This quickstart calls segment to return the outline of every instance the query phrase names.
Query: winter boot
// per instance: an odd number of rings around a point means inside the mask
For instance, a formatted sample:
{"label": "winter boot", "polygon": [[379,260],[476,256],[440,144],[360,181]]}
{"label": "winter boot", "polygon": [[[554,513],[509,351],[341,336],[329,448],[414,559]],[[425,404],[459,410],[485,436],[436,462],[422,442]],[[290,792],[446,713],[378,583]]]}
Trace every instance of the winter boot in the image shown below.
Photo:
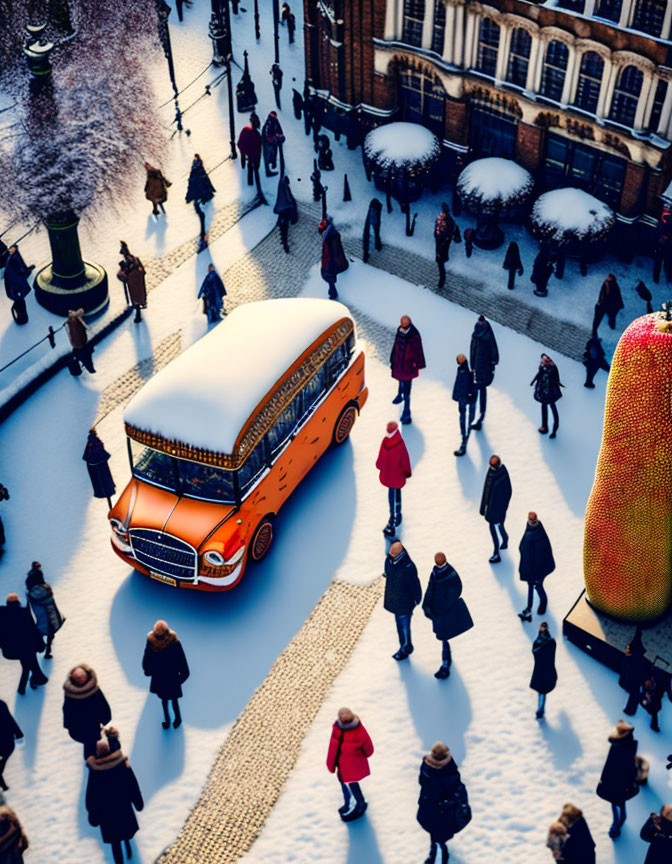
{"label": "winter boot", "polygon": [[463,437],[461,444],[458,450],[454,451],[454,455],[457,457],[460,457],[466,454],[467,439]]}
{"label": "winter boot", "polygon": [[470,430],[479,431],[481,430],[484,417],[479,417],[478,420],[470,425]]}
{"label": "winter boot", "polygon": [[178,700],[176,699],[172,701],[173,709],[175,717],[173,723],[173,728],[177,729],[181,725],[182,721],[180,709]]}
{"label": "winter boot", "polygon": [[397,661],[401,661],[407,659],[409,653],[403,648],[401,648],[391,656]]}
{"label": "winter boot", "polygon": [[434,673],[434,677],[440,680],[448,678],[450,675],[450,665],[442,664],[440,668]]}
{"label": "winter boot", "polygon": [[497,553],[493,553],[493,554],[489,559],[489,563],[493,564],[495,563],[499,563],[501,562],[501,558],[498,552]]}
{"label": "winter boot", "polygon": [[386,526],[384,527],[383,532],[386,537],[393,537],[395,533],[394,523],[391,517]]}
{"label": "winter boot", "polygon": [[401,393],[398,393],[392,401],[392,404],[400,404],[403,400]]}
{"label": "winter boot", "polygon": [[518,617],[523,621],[531,622],[532,621],[532,617],[531,612],[529,609],[525,609],[520,613],[518,613]]}
{"label": "winter boot", "polygon": [[341,817],[344,822],[351,822],[356,820],[362,817],[366,811],[368,805],[366,801],[361,801],[363,802],[358,802],[352,810]]}

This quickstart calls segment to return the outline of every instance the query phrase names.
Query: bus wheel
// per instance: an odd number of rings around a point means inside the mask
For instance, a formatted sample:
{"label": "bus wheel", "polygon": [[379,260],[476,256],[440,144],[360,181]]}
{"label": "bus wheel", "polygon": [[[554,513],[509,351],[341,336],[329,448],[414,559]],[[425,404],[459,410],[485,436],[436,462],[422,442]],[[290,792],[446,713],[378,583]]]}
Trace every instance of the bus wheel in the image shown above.
{"label": "bus wheel", "polygon": [[271,545],[273,537],[273,531],[271,519],[264,518],[257,527],[251,544],[250,553],[252,560],[256,562],[261,560],[267,553]]}
{"label": "bus wheel", "polygon": [[333,445],[342,445],[348,438],[357,418],[357,408],[353,405],[348,405],[341,413],[335,425],[332,440]]}

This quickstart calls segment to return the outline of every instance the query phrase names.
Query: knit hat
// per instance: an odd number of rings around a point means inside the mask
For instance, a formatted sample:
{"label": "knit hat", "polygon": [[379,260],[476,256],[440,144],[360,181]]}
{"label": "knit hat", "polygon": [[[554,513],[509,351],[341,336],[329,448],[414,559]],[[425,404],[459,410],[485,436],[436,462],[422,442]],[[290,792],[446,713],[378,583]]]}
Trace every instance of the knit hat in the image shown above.
{"label": "knit hat", "polygon": [[634,730],[634,726],[623,720],[619,720],[608,736],[611,738],[620,739],[625,737]]}
{"label": "knit hat", "polygon": [[425,761],[433,768],[441,768],[448,764],[452,758],[449,748],[442,742],[439,741],[434,744],[430,753],[425,757]]}

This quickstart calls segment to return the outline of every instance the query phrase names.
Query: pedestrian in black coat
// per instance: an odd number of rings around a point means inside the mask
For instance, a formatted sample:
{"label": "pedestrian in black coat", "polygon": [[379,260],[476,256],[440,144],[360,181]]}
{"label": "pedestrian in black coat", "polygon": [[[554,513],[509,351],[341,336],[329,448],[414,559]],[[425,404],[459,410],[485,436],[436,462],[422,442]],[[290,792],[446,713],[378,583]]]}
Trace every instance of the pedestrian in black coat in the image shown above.
{"label": "pedestrian in black coat", "polygon": [[54,637],[65,621],[65,619],[58,610],[51,587],[45,582],[41,564],[34,561],[26,579],[26,587],[28,595],[28,602],[33,613],[38,631],[46,638],[46,644],[45,659],[52,659],[51,649]]}
{"label": "pedestrian in black coat", "polygon": [[475,233],[475,229],[469,226],[464,232],[465,254],[467,258],[471,258],[473,251]]}
{"label": "pedestrian in black coat", "polygon": [[497,343],[491,326],[484,315],[479,315],[471,337],[469,363],[474,377],[474,381],[479,397],[479,419],[469,427],[473,430],[480,430],[485,416],[487,404],[487,388],[492,383],[496,366],[499,362],[499,355]]}
{"label": "pedestrian in black coat", "polygon": [[637,630],[634,639],[626,646],[618,684],[630,695],[623,712],[629,716],[634,716],[640,703],[643,685],[649,675],[651,664],[645,655],[646,651],[641,639],[641,631]]}
{"label": "pedestrian in black coat", "polygon": [[547,354],[542,353],[540,365],[536,374],[529,385],[534,387],[534,399],[541,404],[541,425],[538,431],[542,434],[548,434],[548,411],[549,405],[553,416],[553,428],[549,437],[556,438],[559,425],[559,416],[556,404],[562,396],[561,389],[564,385],[560,382],[558,368]]}
{"label": "pedestrian in black coat", "polygon": [[610,748],[597,789],[597,795],[612,804],[613,822],[608,834],[614,839],[620,835],[622,826],[626,820],[626,801],[636,796],[639,790],[636,780],[637,772],[636,762],[637,742],[633,736],[634,727],[625,721],[619,721],[609,735]]}
{"label": "pedestrian in black coat", "polygon": [[143,671],[146,676],[151,677],[150,692],[155,694],[161,699],[164,715],[163,728],[168,729],[170,725],[168,702],[172,702],[174,716],[173,727],[178,728],[182,721],[178,700],[183,696],[181,685],[189,678],[189,669],[182,645],[175,632],[170,629],[165,621],[159,620],[148,634],[142,662]]}
{"label": "pedestrian in black coat", "polygon": [[199,252],[206,248],[207,242],[207,234],[205,228],[205,214],[201,206],[213,199],[216,191],[205,169],[203,161],[199,154],[195,154],[192,162],[185,199],[186,203],[193,203],[194,209],[199,218],[200,234]]}
{"label": "pedestrian in black coat", "polygon": [[556,642],[551,636],[546,622],[541,622],[539,633],[532,646],[534,665],[533,673],[530,682],[530,688],[534,690],[539,694],[538,707],[536,714],[537,719],[544,718],[546,695],[555,688],[557,681],[557,673],[555,665]]}
{"label": "pedestrian in black coat", "polygon": [[592,334],[586,345],[583,357],[583,365],[586,366],[586,380],[583,386],[593,390],[595,386],[593,382],[598,370],[601,369],[608,372],[610,370],[610,366],[606,359],[606,356],[599,337],[595,334]]}
{"label": "pedestrian in black coat", "polygon": [[72,739],[84,745],[84,759],[94,754],[100,735],[101,726],[105,726],[111,719],[110,707],[102,691],[99,687],[95,671],[87,664],[80,664],[71,670],[64,684],[63,724]]}
{"label": "pedestrian in black coat", "polygon": [[0,647],[5,658],[20,661],[22,671],[18,688],[18,693],[24,696],[26,685],[30,676],[30,685],[33,690],[47,683],[48,679],[41,670],[36,655],[44,651],[44,640],[37,628],[28,608],[21,605],[17,594],[13,592],[7,595],[5,606],[0,607]]}
{"label": "pedestrian in black coat", "polygon": [[655,667],[652,667],[649,674],[644,682],[642,686],[641,705],[651,716],[651,729],[656,732],[660,732],[658,720],[658,715],[662,707],[662,700],[666,693],[672,702],[672,681],[670,675]]}
{"label": "pedestrian in black coat", "polygon": [[595,864],[595,843],[581,809],[570,803],[566,803],[558,820],[566,829],[567,834],[562,852],[562,864]]}
{"label": "pedestrian in black coat", "polygon": [[290,11],[287,17],[287,24],[288,36],[289,44],[293,44],[295,39],[296,21],[294,13]]}
{"label": "pedestrian in black coat", "polygon": [[[4,552],[3,548],[6,541],[4,526],[1,517],[0,520],[0,557]],[[0,502],[2,501],[9,500],[10,496],[8,490],[4,485],[0,483]]]}
{"label": "pedestrian in black coat", "polygon": [[454,455],[458,457],[465,455],[469,436],[475,414],[477,391],[467,359],[464,354],[458,354],[456,358],[457,366],[457,371],[451,398],[458,403],[461,444],[458,450],[454,451]]}
{"label": "pedestrian in black coat", "polygon": [[97,743],[95,754],[87,758],[88,777],[85,802],[89,823],[94,827],[100,827],[103,842],[111,845],[115,864],[123,864],[124,858],[122,848],[123,842],[128,859],[132,855],[130,842],[139,828],[135,812],[143,809],[144,803],[137,780],[127,758],[120,749],[110,753],[110,746],[107,741],[102,740]]}
{"label": "pedestrian in black coat", "polygon": [[108,507],[112,508],[111,498],[116,489],[109,466],[110,455],[105,449],[103,443],[93,427],[89,431],[86,447],[82,458],[86,463],[92,485],[94,497],[107,499]]}
{"label": "pedestrian in black coat", "polygon": [[216,271],[212,263],[208,265],[208,271],[200,287],[197,297],[203,301],[203,309],[204,313],[207,317],[209,324],[215,323],[221,320],[223,309],[223,299],[227,292],[222,279]]}
{"label": "pedestrian in black coat", "polygon": [[506,252],[502,268],[508,271],[508,281],[507,288],[512,291],[515,287],[515,277],[517,272],[519,276],[523,276],[524,272],[518,245],[515,241],[511,241]]}
{"label": "pedestrian in black coat", "polygon": [[548,292],[547,287],[549,279],[553,272],[553,266],[545,249],[541,249],[535,258],[530,281],[536,286],[533,292],[536,296],[543,297],[547,296]]}
{"label": "pedestrian in black coat", "polygon": [[520,580],[528,583],[528,594],[526,607],[519,615],[521,620],[531,622],[532,618],[531,612],[533,603],[534,593],[536,589],[540,602],[537,614],[544,614],[547,607],[547,596],[543,587],[543,581],[555,568],[551,545],[543,525],[539,520],[535,512],[530,512],[524,533],[519,545],[520,559],[519,570]]}
{"label": "pedestrian in black coat", "polygon": [[423,600],[422,607],[425,614],[432,622],[434,635],[442,642],[442,665],[435,674],[435,678],[442,679],[449,677],[452,658],[449,640],[460,635],[473,627],[473,622],[467,606],[462,596],[462,583],[458,574],[447,561],[445,555],[439,551],[434,558],[435,562]]}
{"label": "pedestrian in black coat", "polygon": [[422,600],[422,590],[415,565],[400,541],[395,541],[390,547],[384,566],[384,575],[386,579],[384,597],[384,609],[394,614],[399,638],[399,649],[392,658],[399,661],[406,659],[414,650],[411,637],[411,620],[414,608]]}
{"label": "pedestrian in black coat", "polygon": [[365,264],[369,260],[370,238],[371,229],[374,235],[374,244],[377,251],[382,250],[382,244],[380,235],[382,210],[383,206],[379,199],[374,197],[370,202],[364,226],[363,239],[363,260]]}
{"label": "pedestrian in black coat", "polygon": [[0,699],[0,790],[5,791],[9,788],[5,782],[3,774],[8,760],[15,748],[15,740],[23,738],[23,733],[10,712],[5,702]]}
{"label": "pedestrian in black coat", "polygon": [[435,246],[435,258],[439,272],[438,288],[444,287],[446,277],[445,264],[449,259],[449,253],[450,247],[453,241],[460,242],[460,232],[450,212],[450,207],[446,202],[442,202],[442,210],[436,220],[434,232]]}
{"label": "pedestrian in black coat", "polygon": [[304,105],[302,96],[297,90],[293,88],[292,93],[292,102],[294,114],[296,120],[300,120],[302,116],[303,106]]}
{"label": "pedestrian in black coat", "polygon": [[297,205],[291,190],[289,178],[285,175],[279,179],[276,201],[273,210],[278,216],[277,223],[279,227],[282,244],[285,252],[289,254],[288,234],[290,222],[293,225],[298,222],[298,212]]}
{"label": "pedestrian in black coat", "polygon": [[[497,563],[501,562],[500,551],[508,548],[508,535],[504,526],[506,514],[512,493],[512,488],[508,471],[497,455],[492,455],[489,460],[489,468],[486,475],[479,512],[488,523],[494,547],[493,555],[489,559],[489,563]],[[501,535],[501,545],[497,533],[497,527]]]}
{"label": "pedestrian in black coat", "polygon": [[23,831],[20,821],[12,809],[5,804],[0,804],[0,864],[23,864],[23,854],[29,845],[28,839]]}
{"label": "pedestrian in black coat", "polygon": [[614,274],[609,274],[602,285],[595,309],[593,325],[593,333],[596,334],[600,323],[605,315],[607,316],[609,327],[614,330],[616,326],[616,317],[619,311],[624,308],[620,287]]}
{"label": "pedestrian in black coat", "polygon": [[262,150],[266,176],[275,176],[278,172],[274,170],[277,166],[278,154],[280,157],[280,173],[284,175],[284,159],[282,146],[286,139],[282,128],[277,116],[277,111],[270,111],[261,131],[262,139]]}
{"label": "pedestrian in black coat", "polygon": [[313,124],[313,107],[315,99],[307,90],[304,91],[302,107],[303,111],[304,127],[304,131],[307,136],[311,135],[311,131]]}
{"label": "pedestrian in black coat", "polygon": [[28,322],[25,298],[32,289],[27,279],[35,265],[26,265],[18,249],[18,245],[14,244],[9,247],[4,270],[4,279],[6,295],[12,302],[12,313],[15,323],[22,325]]}
{"label": "pedestrian in black coat", "polygon": [[641,839],[650,844],[644,864],[668,864],[672,859],[672,805],[664,805],[659,813],[652,813],[642,828],[640,834]]}
{"label": "pedestrian in black coat", "polygon": [[636,292],[641,299],[645,301],[647,314],[653,313],[653,307],[651,303],[652,299],[652,294],[642,280],[639,280],[635,288]]}
{"label": "pedestrian in black coat", "polygon": [[446,844],[458,831],[462,830],[471,818],[466,791],[457,766],[447,746],[441,742],[436,742],[432,748],[431,753],[424,757],[419,773],[420,795],[418,801],[417,821],[430,836],[430,852],[425,864],[434,864],[437,860],[437,852],[441,850],[441,860],[444,864],[448,862],[449,854]]}

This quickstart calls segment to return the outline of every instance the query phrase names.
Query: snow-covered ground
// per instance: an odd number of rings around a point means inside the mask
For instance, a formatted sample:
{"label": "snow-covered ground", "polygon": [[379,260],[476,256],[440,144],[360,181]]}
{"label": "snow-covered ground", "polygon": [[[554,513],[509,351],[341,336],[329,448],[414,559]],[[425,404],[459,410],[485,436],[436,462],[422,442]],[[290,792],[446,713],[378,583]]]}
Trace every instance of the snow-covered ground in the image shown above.
{"label": "snow-covered ground", "polygon": [[[357,263],[338,281],[341,298],[352,310],[393,330],[401,314],[408,311],[423,334],[429,366],[413,389],[413,425],[404,429],[415,472],[404,493],[403,539],[426,582],[434,552],[442,549],[461,575],[476,627],[454,642],[454,671],[446,683],[434,680],[440,648],[420,612],[413,621],[415,652],[409,662],[395,664],[395,622],[380,606],[310,731],[298,763],[248,861],[367,864],[423,861],[427,839],[415,821],[417,772],[422,754],[438,737],[450,744],[470,793],[475,821],[451,845],[451,861],[467,864],[493,860],[529,864],[551,859],[543,846],[546,828],[568,799],[584,808],[597,841],[599,864],[637,864],[645,855],[637,835],[647,813],[672,799],[672,776],[663,769],[672,729],[672,710],[665,702],[658,737],[649,731],[641,710],[636,720],[640,749],[653,764],[650,785],[631,803],[625,833],[615,844],[606,837],[610,808],[593,794],[607,749],[607,731],[620,716],[625,701],[614,675],[561,641],[560,622],[581,589],[582,520],[600,441],[605,377],[598,374],[595,392],[583,389],[581,365],[556,357],[565,389],[559,436],[554,442],[537,435],[538,411],[529,386],[543,346],[496,326],[502,359],[490,394],[487,422],[461,461],[451,455],[460,440],[456,408],[450,397],[457,353],[467,349],[475,315],[422,289]],[[227,731],[280,652],[300,627],[333,577],[365,584],[382,572],[387,500],[373,466],[386,421],[397,415],[387,364],[388,345],[371,344],[365,320],[360,332],[369,356],[366,376],[372,394],[347,446],[323,458],[282,512],[273,553],[229,595],[176,592],[131,573],[109,549],[105,502],[93,499],[81,454],[103,390],[180,327],[185,346],[207,329],[195,295],[211,258],[222,272],[263,238],[275,223],[270,208],[259,208],[211,245],[210,251],[188,261],[152,294],[144,324],[123,326],[95,352],[97,376],[60,374],[1,427],[2,480],[13,497],[1,507],[8,539],[0,565],[0,594],[22,589],[31,560],[40,560],[67,622],[56,638],[54,661],[41,661],[51,680],[45,688],[17,697],[18,664],[0,660],[0,691],[26,734],[6,770],[8,801],[19,813],[32,844],[26,861],[100,864],[112,859],[84,814],[81,750],[61,728],[62,683],[70,666],[83,660],[95,666],[146,799],[134,860],[149,863],[173,839],[193,805]],[[183,200],[191,155],[199,151],[210,169],[228,154],[225,87],[221,86],[184,115],[192,137],[175,136],[164,171],[173,182],[166,221],[153,222],[141,188],[120,214],[104,209],[81,229],[82,249],[114,274],[120,238],[142,257],[163,254],[197,232],[197,218]],[[559,641],[559,685],[549,698],[546,723],[534,721],[530,644],[538,624],[522,625],[516,616],[525,599],[517,574],[516,546],[530,508],[537,510],[553,542],[558,568],[548,580],[550,628]],[[323,764],[334,711],[344,703],[359,713],[377,745],[365,791],[371,802],[366,818],[346,828],[338,819],[339,791]],[[163,616],[181,635],[193,674],[185,688],[182,729],[162,732],[159,701],[148,693],[140,665],[145,634]],[[645,310],[633,287],[651,265],[643,258],[630,267],[609,260],[583,280],[572,262],[562,283],[552,278],[544,304],[561,318],[589,323],[603,274],[612,269],[624,290],[623,325]],[[514,493],[508,521],[513,545],[501,564],[491,568],[488,530],[477,511],[488,455],[498,451],[511,471]],[[333,144],[337,171],[322,177],[329,186],[330,209],[346,233],[359,234],[374,189],[365,181],[359,151],[349,152],[343,140]],[[313,144],[290,114],[292,76],[303,85],[300,9],[297,5],[297,43],[289,48],[283,31],[281,53],[285,79],[281,120],[288,135],[287,164],[296,197],[309,199]],[[180,86],[194,78],[209,61],[208,2],[199,2],[171,27]],[[272,106],[270,0],[262,0],[262,41],[254,45],[251,8],[234,19],[236,58],[247,44],[263,120]],[[383,215],[383,241],[433,256],[432,226],[445,192],[422,199],[415,238],[405,238],[403,215]],[[0,300],[0,367],[54,319],[28,299],[32,322],[24,329],[11,324],[4,295]],[[505,291],[504,248],[466,258],[458,245],[449,264],[454,271],[480,277],[492,291]],[[120,406],[98,426],[120,491],[129,475]],[[251,195],[237,162],[215,168],[216,206]],[[506,226],[507,239],[518,239],[526,271],[518,290],[529,295],[533,245],[522,228]],[[42,232],[21,244],[27,260],[42,263],[48,255]],[[185,109],[215,73],[212,69],[180,97]],[[324,297],[326,291],[315,268],[304,293]],[[170,95],[163,59],[158,59],[161,98]],[[343,172],[347,171],[354,201],[342,203]],[[277,184],[261,179],[271,195]],[[662,285],[654,299],[667,299]]]}

